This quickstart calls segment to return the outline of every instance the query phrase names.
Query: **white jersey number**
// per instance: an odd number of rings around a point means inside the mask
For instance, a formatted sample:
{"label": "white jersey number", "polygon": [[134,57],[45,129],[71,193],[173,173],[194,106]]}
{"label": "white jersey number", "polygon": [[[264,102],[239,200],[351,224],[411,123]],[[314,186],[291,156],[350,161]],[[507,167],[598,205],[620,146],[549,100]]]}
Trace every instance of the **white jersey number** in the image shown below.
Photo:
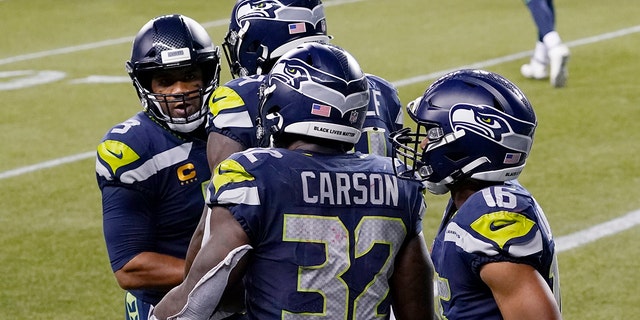
{"label": "white jersey number", "polygon": [[391,269],[393,261],[406,235],[406,229],[401,219],[376,216],[363,217],[354,231],[355,244],[349,243],[349,231],[338,217],[332,217],[301,215],[285,215],[283,241],[314,243],[324,244],[327,259],[320,265],[299,267],[298,282],[298,291],[307,292],[315,292],[321,294],[325,300],[323,313],[294,314],[283,310],[282,319],[288,320],[329,318],[334,319],[345,319],[349,302],[349,290],[348,286],[341,277],[350,268],[351,260],[349,249],[351,245],[355,245],[355,259],[364,256],[373,248],[374,244],[387,244],[389,248],[389,254],[385,263],[368,284],[366,288],[354,301],[353,319],[373,319],[380,316],[376,311],[382,300],[388,295],[389,287],[386,279]]}

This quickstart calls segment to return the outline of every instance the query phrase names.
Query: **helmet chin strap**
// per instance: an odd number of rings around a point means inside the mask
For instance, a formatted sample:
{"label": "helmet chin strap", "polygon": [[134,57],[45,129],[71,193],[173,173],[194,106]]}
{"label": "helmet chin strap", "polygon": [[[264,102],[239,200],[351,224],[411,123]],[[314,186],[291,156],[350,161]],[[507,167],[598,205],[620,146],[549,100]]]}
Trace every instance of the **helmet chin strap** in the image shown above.
{"label": "helmet chin strap", "polygon": [[259,58],[257,58],[256,63],[256,74],[261,76],[263,72],[262,68],[262,64],[266,62],[268,58],[269,54],[269,49],[265,45],[261,45],[261,54]]}
{"label": "helmet chin strap", "polygon": [[168,122],[166,122],[166,124],[171,130],[183,133],[189,133],[195,130],[203,123],[206,118],[206,117],[203,116],[196,120],[191,122],[180,124]]}
{"label": "helmet chin strap", "polygon": [[431,193],[435,195],[440,195],[445,194],[450,191],[449,190],[447,186],[443,184],[430,182],[427,181],[425,182],[427,190]]}
{"label": "helmet chin strap", "polygon": [[450,175],[438,182],[431,182],[427,181],[427,190],[434,194],[439,195],[447,193],[450,189],[446,185],[453,183],[457,180],[454,176],[459,176],[457,177],[465,176],[469,172],[473,170],[481,165],[491,161],[486,157],[480,157],[469,163],[459,170],[455,171]]}
{"label": "helmet chin strap", "polygon": [[[145,90],[145,99],[141,99],[144,109],[149,111],[152,115],[167,126],[171,130],[182,133],[189,133],[195,130],[205,121],[208,108],[205,107],[209,96],[213,90],[213,88],[210,90],[205,90],[205,92],[201,92],[201,103],[200,110],[186,118],[173,118],[165,112],[169,112],[163,109],[161,103],[156,100],[154,100],[148,95],[152,95],[149,91]],[[173,121],[172,119],[184,119],[183,123]],[[151,105],[155,106],[155,112]]]}

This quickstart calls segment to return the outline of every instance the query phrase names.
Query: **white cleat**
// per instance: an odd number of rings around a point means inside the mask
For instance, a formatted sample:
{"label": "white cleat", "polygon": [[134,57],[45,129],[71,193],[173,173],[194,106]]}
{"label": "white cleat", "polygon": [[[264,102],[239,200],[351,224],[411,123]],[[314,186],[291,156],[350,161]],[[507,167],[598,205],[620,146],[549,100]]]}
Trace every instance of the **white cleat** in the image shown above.
{"label": "white cleat", "polygon": [[532,59],[528,64],[523,64],[521,67],[521,74],[526,78],[539,80],[548,78],[549,75],[546,69],[546,65],[536,60]]}
{"label": "white cleat", "polygon": [[557,88],[565,86],[567,81],[568,73],[568,69],[567,64],[570,57],[570,53],[568,48],[565,44],[561,44],[550,49],[548,53],[549,58],[550,62],[550,82],[552,86]]}

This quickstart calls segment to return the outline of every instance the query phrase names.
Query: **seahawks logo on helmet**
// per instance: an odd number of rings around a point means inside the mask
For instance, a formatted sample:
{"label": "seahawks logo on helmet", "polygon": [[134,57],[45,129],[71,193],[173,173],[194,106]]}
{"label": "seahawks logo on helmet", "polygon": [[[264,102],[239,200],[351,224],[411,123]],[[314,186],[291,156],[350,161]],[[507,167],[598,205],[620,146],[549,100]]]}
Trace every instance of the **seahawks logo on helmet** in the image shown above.
{"label": "seahawks logo on helmet", "polygon": [[323,6],[317,6],[312,10],[307,8],[299,7],[287,6],[279,1],[271,0],[253,2],[249,1],[237,7],[236,16],[238,21],[246,19],[267,18],[282,21],[286,21],[307,22],[315,26],[319,22],[325,19],[325,16]]}
{"label": "seahawks logo on helmet", "polygon": [[[329,79],[334,83],[341,83],[344,88],[349,86],[348,82],[327,72],[311,67],[303,61],[296,59],[281,59],[273,68],[271,75],[272,81],[278,81],[287,85],[305,96],[315,100],[320,101],[340,111],[342,117],[352,110],[356,110],[367,106],[369,99],[369,91],[361,91],[345,96],[339,91],[314,81],[314,77],[320,78]],[[312,77],[308,68],[312,68],[314,76]],[[362,78],[354,80],[362,82]]]}
{"label": "seahawks logo on helmet", "polygon": [[457,104],[452,107],[450,111],[450,121],[453,131],[466,130],[473,132],[479,135],[495,141],[500,144],[512,149],[524,152],[528,152],[532,143],[531,137],[516,133],[511,126],[509,122],[522,122],[517,119],[488,106],[464,104]]}

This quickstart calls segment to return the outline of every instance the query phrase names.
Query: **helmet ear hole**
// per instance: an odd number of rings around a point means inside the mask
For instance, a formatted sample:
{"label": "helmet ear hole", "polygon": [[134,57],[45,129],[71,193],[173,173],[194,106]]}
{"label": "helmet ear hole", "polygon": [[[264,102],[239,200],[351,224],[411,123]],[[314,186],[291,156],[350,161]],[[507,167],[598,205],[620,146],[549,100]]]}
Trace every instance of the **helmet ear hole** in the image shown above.
{"label": "helmet ear hole", "polygon": [[505,112],[505,110],[502,104],[495,98],[494,97],[493,106],[493,107],[499,110],[500,111]]}
{"label": "helmet ear hole", "polygon": [[271,70],[276,60],[272,59],[268,59],[264,61],[260,61],[259,65],[263,71],[261,72],[265,73],[266,71],[264,70]]}
{"label": "helmet ear hole", "polygon": [[260,46],[260,42],[256,40],[250,43],[249,44],[246,51],[249,53],[256,53],[258,49]]}
{"label": "helmet ear hole", "polygon": [[311,66],[314,66],[313,59],[312,55],[310,54],[308,54],[306,58],[306,63]]}
{"label": "helmet ear hole", "polygon": [[270,114],[279,113],[281,109],[279,105],[273,105],[275,106],[271,106],[267,111],[266,114]]}

